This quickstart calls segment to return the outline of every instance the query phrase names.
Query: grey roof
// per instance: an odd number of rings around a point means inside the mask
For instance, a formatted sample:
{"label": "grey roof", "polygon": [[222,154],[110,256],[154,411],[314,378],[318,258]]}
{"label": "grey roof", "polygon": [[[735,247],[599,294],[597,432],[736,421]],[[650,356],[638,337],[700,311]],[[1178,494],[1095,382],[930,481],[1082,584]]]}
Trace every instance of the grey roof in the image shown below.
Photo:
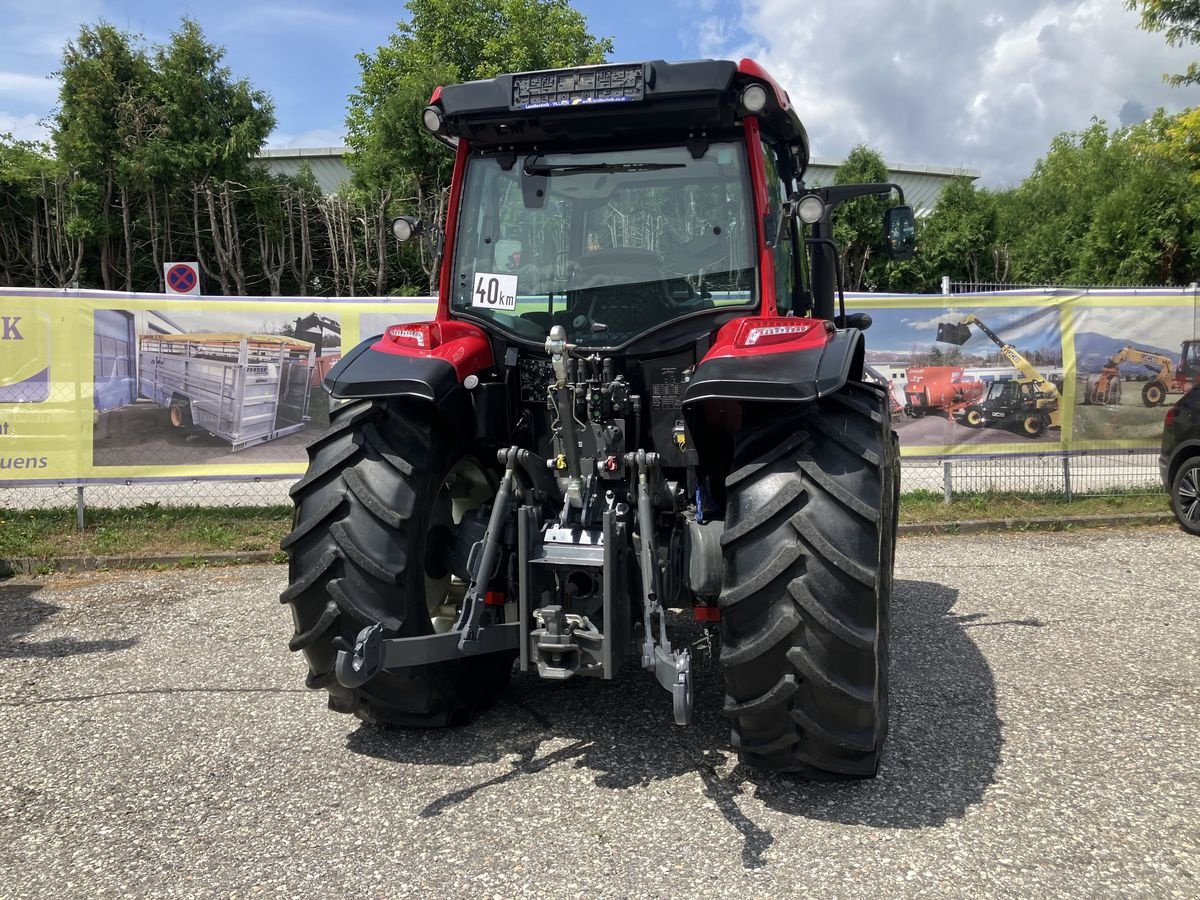
{"label": "grey roof", "polygon": [[[350,181],[350,171],[343,160],[348,148],[342,147],[265,150],[259,156],[270,171],[287,175],[297,174],[305,164],[309,167],[324,193],[332,193]],[[919,164],[888,164],[892,179],[904,190],[906,201],[917,211],[927,211],[933,208],[942,188],[950,178],[962,175],[974,181],[982,175],[978,170]],[[815,158],[811,161],[805,181],[810,185],[823,186],[832,184],[835,171],[843,161],[829,158]]]}
{"label": "grey roof", "polygon": [[324,148],[297,148],[266,150],[259,153],[259,159],[263,161],[270,172],[283,175],[297,175],[305,165],[309,168],[321,189],[326,194],[334,193],[350,181],[351,174],[343,158],[348,151],[346,147],[326,147]]}
{"label": "grey roof", "polygon": [[[888,167],[892,179],[904,192],[906,201],[917,213],[931,211],[936,203],[942,189],[951,178],[962,175],[973,181],[981,177],[981,172],[973,169],[955,168],[921,164],[889,163]],[[811,186],[827,186],[832,184],[836,169],[842,164],[842,160],[816,157],[811,160],[804,181]]]}

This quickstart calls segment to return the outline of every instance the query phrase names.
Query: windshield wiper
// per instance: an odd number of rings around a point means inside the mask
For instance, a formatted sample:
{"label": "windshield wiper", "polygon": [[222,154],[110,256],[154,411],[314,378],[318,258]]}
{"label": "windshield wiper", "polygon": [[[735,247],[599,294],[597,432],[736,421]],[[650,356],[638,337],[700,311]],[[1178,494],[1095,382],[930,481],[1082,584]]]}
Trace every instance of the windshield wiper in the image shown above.
{"label": "windshield wiper", "polygon": [[526,160],[523,172],[528,176],[549,176],[563,174],[605,173],[612,172],[647,172],[686,167],[684,163],[611,163],[539,165]]}

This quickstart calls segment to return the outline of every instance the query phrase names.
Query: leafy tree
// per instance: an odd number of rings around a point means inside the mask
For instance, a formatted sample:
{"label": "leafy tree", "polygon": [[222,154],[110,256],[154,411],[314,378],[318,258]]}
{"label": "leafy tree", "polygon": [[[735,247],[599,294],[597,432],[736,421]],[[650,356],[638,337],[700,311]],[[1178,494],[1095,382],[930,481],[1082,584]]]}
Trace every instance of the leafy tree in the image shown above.
{"label": "leafy tree", "polygon": [[[1126,7],[1131,10],[1139,11],[1141,15],[1141,27],[1147,31],[1165,33],[1167,43],[1172,46],[1181,46],[1200,43],[1200,4],[1194,0],[1126,0]],[[1200,65],[1194,62],[1189,64],[1185,73],[1165,76],[1169,83],[1177,85],[1200,84]]]}
{"label": "leafy tree", "polygon": [[[351,167],[358,187],[368,192],[376,206],[384,211],[393,198],[412,198],[424,219],[440,219],[452,161],[448,153],[421,127],[421,114],[436,85],[492,77],[503,71],[524,71],[603,62],[612,50],[611,39],[594,37],[587,29],[584,17],[565,0],[408,0],[409,20],[400,22],[386,44],[357,57],[362,71],[358,90],[349,97],[346,125]],[[416,261],[431,279],[433,260],[422,258]],[[424,252],[418,241],[406,250],[412,255]]]}
{"label": "leafy tree", "polygon": [[1127,143],[1110,134],[1103,120],[1093,120],[1092,125],[1084,131],[1062,134],[1054,139],[1047,155],[1036,163],[1033,171],[1002,207],[1001,231],[1012,247],[1013,281],[1021,283],[1076,284],[1080,245],[1091,224],[1093,212],[1100,200],[1115,190],[1126,177],[1131,161],[1130,149]]}
{"label": "leafy tree", "polygon": [[1127,176],[1096,204],[1088,231],[1082,240],[1075,278],[1082,283],[1115,284],[1185,284],[1195,280],[1195,263],[1200,257],[1200,205],[1196,201],[1187,166],[1162,149],[1170,143],[1169,131],[1174,120],[1160,112],[1152,120],[1121,133],[1118,140],[1126,144],[1131,155]]}
{"label": "leafy tree", "polygon": [[[886,282],[887,259],[882,224],[884,212],[894,203],[886,197],[862,197],[841,205],[833,214],[833,237],[839,248],[843,287],[848,291],[877,288]],[[834,185],[858,183],[887,183],[891,181],[889,170],[879,153],[864,145],[856,145],[834,175]]]}
{"label": "leafy tree", "polygon": [[[56,155],[70,164],[78,177],[75,193],[79,206],[71,225],[76,231],[90,234],[99,246],[99,272],[104,288],[113,289],[119,276],[116,243],[121,227],[113,211],[117,206],[119,166],[125,156],[125,139],[131,138],[151,95],[151,65],[137,38],[103,22],[95,26],[82,26],[78,37],[67,44],[62,58],[60,104],[53,121],[52,138]],[[127,241],[125,282],[128,287],[132,262]]]}

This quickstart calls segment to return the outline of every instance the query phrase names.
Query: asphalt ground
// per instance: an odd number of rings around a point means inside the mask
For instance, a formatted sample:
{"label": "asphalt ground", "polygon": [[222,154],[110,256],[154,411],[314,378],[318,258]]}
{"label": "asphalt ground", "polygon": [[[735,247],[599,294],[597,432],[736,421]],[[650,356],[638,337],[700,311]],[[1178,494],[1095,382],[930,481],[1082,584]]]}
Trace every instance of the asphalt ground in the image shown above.
{"label": "asphalt ground", "polygon": [[380,731],[326,711],[322,695],[301,688],[305,664],[285,648],[291,621],[276,599],[286,575],[277,565],[0,581],[0,897],[216,896],[355,897],[614,897],[1199,896],[1200,814],[1194,754],[1200,738],[1200,541],[1166,527],[1068,534],[986,535],[901,540],[893,610],[892,733],[881,776],[872,782],[814,785],[746,769],[728,749],[717,670],[701,664],[695,725],[672,726],[668,697],[636,668],[621,681],[555,684],[520,675],[493,711],[466,727],[440,732]]}

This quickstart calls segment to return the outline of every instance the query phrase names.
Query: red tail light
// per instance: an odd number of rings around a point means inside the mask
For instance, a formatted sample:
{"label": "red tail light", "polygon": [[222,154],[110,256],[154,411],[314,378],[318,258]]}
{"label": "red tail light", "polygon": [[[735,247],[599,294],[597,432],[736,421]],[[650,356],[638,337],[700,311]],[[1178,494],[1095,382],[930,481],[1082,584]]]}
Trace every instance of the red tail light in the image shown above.
{"label": "red tail light", "polygon": [[1173,426],[1177,416],[1177,407],[1172,407],[1166,412],[1164,420],[1164,427],[1169,428]]}
{"label": "red tail light", "polygon": [[442,342],[439,327],[434,324],[399,324],[388,327],[385,333],[386,339],[398,345],[412,347],[423,350],[430,350]]}
{"label": "red tail light", "polygon": [[810,342],[824,343],[825,337],[823,330],[825,322],[816,320],[784,317],[751,317],[743,319],[734,341],[735,346],[741,348],[760,348],[769,346],[795,343],[806,339]]}

